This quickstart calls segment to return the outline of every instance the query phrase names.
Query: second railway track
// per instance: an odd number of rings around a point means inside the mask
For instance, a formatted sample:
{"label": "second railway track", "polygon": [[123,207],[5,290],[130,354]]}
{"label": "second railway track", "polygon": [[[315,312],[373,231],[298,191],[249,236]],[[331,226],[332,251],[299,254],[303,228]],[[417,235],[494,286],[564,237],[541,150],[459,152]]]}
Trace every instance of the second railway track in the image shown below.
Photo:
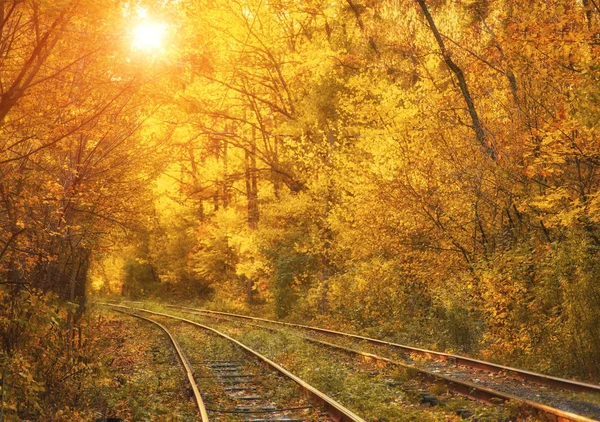
{"label": "second railway track", "polygon": [[[240,315],[181,307],[171,306],[171,308],[224,318],[233,318],[264,329],[274,330],[276,326],[284,326],[301,331],[310,335],[297,334],[306,339],[327,346],[379,360],[387,364],[400,365],[413,367],[431,377],[443,381],[456,392],[481,400],[488,401],[494,398],[518,402],[550,420],[561,421],[587,422],[600,420],[600,407],[597,402],[585,398],[595,396],[598,401],[599,386],[553,377],[458,356],[419,349],[375,339],[302,325],[292,324]],[[393,349],[396,353],[389,357],[384,357],[374,353],[364,352],[365,346],[375,347],[382,353],[382,349]],[[346,338],[344,344],[334,344],[315,334],[331,337]],[[582,399],[571,391],[585,392]],[[426,357],[430,362],[425,362]]]}
{"label": "second railway track", "polygon": [[333,336],[357,340],[375,345],[390,347],[397,349],[404,353],[432,358],[442,361],[495,373],[501,372],[518,376],[519,378],[550,386],[576,391],[590,393],[600,393],[600,385],[591,384],[568,379],[550,376],[521,369],[475,359],[463,356],[429,350],[409,346],[364,336],[306,325],[290,323],[243,315],[174,305],[166,305],[170,308],[230,317],[256,322],[260,322],[277,325]]}

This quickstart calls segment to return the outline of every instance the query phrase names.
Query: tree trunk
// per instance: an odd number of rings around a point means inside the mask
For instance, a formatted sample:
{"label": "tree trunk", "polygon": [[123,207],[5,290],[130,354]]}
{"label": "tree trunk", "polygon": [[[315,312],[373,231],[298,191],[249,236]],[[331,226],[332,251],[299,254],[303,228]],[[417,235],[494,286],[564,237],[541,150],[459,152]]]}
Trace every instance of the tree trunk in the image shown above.
{"label": "tree trunk", "polygon": [[273,150],[274,154],[273,161],[273,165],[271,168],[271,174],[274,192],[275,197],[278,199],[280,198],[281,181],[281,176],[279,172],[274,169],[279,170],[279,147],[280,141],[279,136],[274,136],[274,146]]}
{"label": "tree trunk", "polygon": [[[329,282],[331,271],[330,252],[332,240],[332,234],[329,227],[328,218],[330,212],[333,188],[331,184],[331,179],[329,175],[327,175],[327,193],[325,197],[325,212],[323,224],[324,224],[324,239],[323,250],[321,254],[321,296],[319,306],[319,310],[322,314],[326,313],[329,309],[328,297],[327,296],[329,288]],[[334,134],[332,130],[328,128],[328,166],[330,166],[331,155],[333,151],[334,141]]]}
{"label": "tree trunk", "polygon": [[223,170],[222,191],[222,198],[223,208],[227,208],[229,204],[229,198],[228,175],[228,143],[227,139],[223,139]]}
{"label": "tree trunk", "polygon": [[442,37],[430,13],[424,0],[416,0],[420,6],[439,47],[444,61],[448,67],[455,75],[469,114],[472,122],[472,127],[475,133],[477,141],[481,146],[488,157],[495,161],[497,160],[497,153],[494,147],[489,141],[485,133],[483,126],[476,110],[472,96],[470,92],[462,69],[452,60],[451,53],[447,50]]}

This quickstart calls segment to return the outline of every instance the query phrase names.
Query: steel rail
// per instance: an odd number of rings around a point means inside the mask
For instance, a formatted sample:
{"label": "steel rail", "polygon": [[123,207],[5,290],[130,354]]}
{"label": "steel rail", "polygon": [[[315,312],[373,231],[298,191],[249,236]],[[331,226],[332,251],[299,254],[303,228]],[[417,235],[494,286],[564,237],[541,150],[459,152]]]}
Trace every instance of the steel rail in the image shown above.
{"label": "steel rail", "polygon": [[352,338],[368,342],[374,344],[383,345],[399,349],[409,353],[427,356],[431,358],[447,361],[457,364],[494,373],[503,372],[516,377],[541,384],[579,392],[594,393],[600,393],[600,385],[596,385],[588,383],[551,376],[530,371],[493,363],[458,355],[428,350],[359,335],[353,334],[306,325],[290,323],[255,317],[230,313],[173,305],[165,305],[168,307],[189,310],[196,312],[229,316],[237,318],[263,322],[340,336],[341,337]]}
{"label": "steel rail", "polygon": [[[529,400],[521,398],[517,396],[477,385],[466,381],[457,380],[447,376],[431,372],[413,365],[374,354],[319,340],[299,334],[293,334],[307,341],[351,354],[359,355],[365,358],[401,367],[415,371],[432,381],[440,381],[447,386],[449,390],[461,395],[480,401],[491,404],[496,404],[494,399],[499,399],[503,402],[508,400],[519,403],[531,409],[542,413],[546,416],[557,422],[596,422],[596,420]],[[267,330],[281,333],[281,330],[249,322],[242,323],[255,327]],[[208,315],[213,318],[225,318],[227,317],[221,316]],[[231,318],[226,320],[233,321]]]}
{"label": "steel rail", "polygon": [[[195,401],[200,415],[200,422],[209,422],[207,411],[198,388],[194,379],[193,371],[180,346],[173,336],[165,326],[154,320],[119,309],[115,309],[115,311],[134,317],[153,323],[162,329],[167,335],[176,352],[179,361],[183,367],[193,392]],[[104,304],[113,307],[123,307],[122,305]]]}
{"label": "steel rail", "polygon": [[317,402],[321,405],[332,418],[335,422],[366,422],[366,421],[341,404],[293,374],[278,364],[257,352],[235,339],[213,328],[206,326],[194,321],[172,315],[140,308],[130,307],[108,304],[110,306],[116,306],[177,320],[212,332],[232,342],[271,367],[281,374],[295,382]]}

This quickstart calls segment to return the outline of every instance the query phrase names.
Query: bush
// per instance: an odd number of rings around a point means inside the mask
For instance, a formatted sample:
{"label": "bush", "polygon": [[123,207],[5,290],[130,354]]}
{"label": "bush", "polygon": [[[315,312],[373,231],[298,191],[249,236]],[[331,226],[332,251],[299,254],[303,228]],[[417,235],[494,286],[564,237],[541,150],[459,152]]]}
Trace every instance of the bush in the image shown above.
{"label": "bush", "polygon": [[90,420],[92,416],[86,408],[95,399],[93,389],[89,388],[98,376],[100,358],[96,349],[96,334],[100,329],[79,312],[78,305],[61,302],[56,295],[35,290],[10,290],[0,287],[0,372],[3,387],[0,392],[4,406],[4,417],[6,421],[30,420],[60,420],[79,421]]}

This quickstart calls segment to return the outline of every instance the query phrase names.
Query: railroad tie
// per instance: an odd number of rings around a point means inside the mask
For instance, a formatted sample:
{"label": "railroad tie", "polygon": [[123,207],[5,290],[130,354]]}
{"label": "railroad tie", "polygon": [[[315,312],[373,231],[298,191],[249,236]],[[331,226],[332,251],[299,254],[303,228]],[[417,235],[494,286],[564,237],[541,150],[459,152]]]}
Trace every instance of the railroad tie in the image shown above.
{"label": "railroad tie", "polygon": [[255,395],[253,396],[236,396],[235,399],[239,400],[250,401],[254,401],[259,400],[262,398],[260,397]]}
{"label": "railroad tie", "polygon": [[242,374],[237,373],[233,374],[221,374],[206,376],[202,376],[196,378],[253,378],[256,376],[253,374]]}
{"label": "railroad tie", "polygon": [[305,422],[305,419],[294,419],[282,417],[282,418],[259,419],[248,419],[243,421],[246,422],[274,422],[278,421],[293,422]]}
{"label": "railroad tie", "polygon": [[[240,414],[247,414],[270,413],[282,413],[290,411],[302,410],[306,410],[313,409],[313,406],[305,406],[290,408],[279,409],[274,407],[254,407],[256,408],[239,406],[234,409],[229,409],[207,408],[207,410],[217,413]],[[281,418],[291,417],[289,415],[279,416]]]}
{"label": "railroad tie", "polygon": [[470,418],[473,414],[470,410],[466,409],[457,409],[455,413],[463,419],[465,419]]}
{"label": "railroad tie", "polygon": [[247,380],[235,379],[228,378],[222,379],[219,378],[214,380],[215,383],[227,384],[236,385],[244,384],[248,384],[252,381]]}
{"label": "railroad tie", "polygon": [[225,387],[224,390],[227,391],[232,392],[236,392],[252,390],[256,391],[256,387]]}
{"label": "railroad tie", "polygon": [[222,368],[237,368],[241,367],[241,365],[237,363],[216,363],[214,364],[207,364],[208,367],[217,369]]}
{"label": "railroad tie", "polygon": [[234,368],[241,367],[241,364],[237,363],[220,363],[218,364],[207,364],[208,367],[217,369],[222,368]]}
{"label": "railroad tie", "polygon": [[430,394],[424,393],[422,395],[421,393],[422,402],[427,403],[431,406],[435,406],[439,404],[439,400],[434,396]]}

